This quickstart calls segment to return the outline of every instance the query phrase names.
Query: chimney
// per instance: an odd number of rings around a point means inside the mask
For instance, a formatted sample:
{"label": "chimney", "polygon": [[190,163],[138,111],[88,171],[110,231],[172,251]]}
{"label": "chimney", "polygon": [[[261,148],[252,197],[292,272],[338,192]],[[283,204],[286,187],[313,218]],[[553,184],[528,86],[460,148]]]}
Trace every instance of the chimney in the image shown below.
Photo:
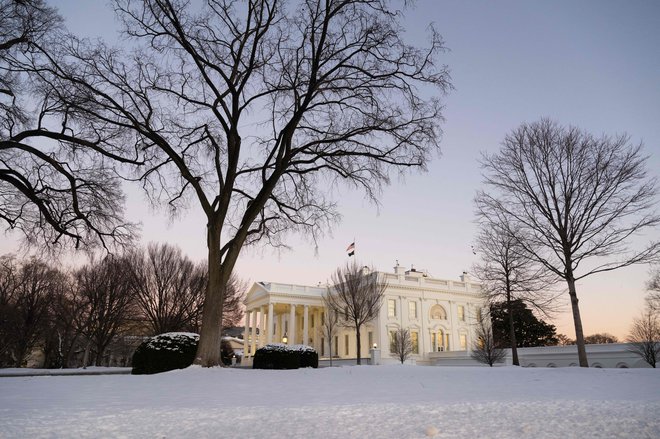
{"label": "chimney", "polygon": [[470,282],[471,280],[470,276],[467,271],[463,271],[462,275],[460,276],[461,282]]}
{"label": "chimney", "polygon": [[403,275],[405,272],[405,268],[399,265],[398,259],[397,261],[396,259],[396,264],[394,268],[394,273],[398,275]]}

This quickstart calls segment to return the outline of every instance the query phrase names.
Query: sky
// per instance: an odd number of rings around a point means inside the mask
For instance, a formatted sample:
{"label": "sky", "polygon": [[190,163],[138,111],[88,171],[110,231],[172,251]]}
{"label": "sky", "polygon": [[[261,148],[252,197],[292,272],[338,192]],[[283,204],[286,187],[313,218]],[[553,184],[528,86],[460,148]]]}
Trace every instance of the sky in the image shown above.
{"label": "sky", "polygon": [[[328,281],[334,269],[347,261],[345,248],[355,240],[358,261],[382,271],[391,271],[397,260],[402,266],[428,270],[433,277],[455,279],[478,261],[471,248],[475,234],[473,196],[483,184],[478,161],[481,152],[496,152],[506,134],[524,122],[533,122],[545,116],[565,125],[572,124],[596,135],[628,132],[633,143],[644,143],[650,174],[660,175],[660,1],[449,1],[421,0],[405,15],[406,40],[420,46],[426,42],[428,26],[431,22],[443,37],[449,51],[439,60],[450,67],[454,89],[445,99],[442,151],[429,165],[427,172],[392,178],[392,184],[384,189],[376,206],[360,193],[338,187],[332,195],[339,203],[342,221],[315,245],[306,238],[294,235],[287,238],[288,251],[259,247],[244,250],[235,270],[247,281],[268,281],[313,285]],[[633,319],[642,309],[649,266],[636,266],[582,280],[577,288],[585,335],[605,331],[624,339]],[[127,218],[142,223],[142,241],[168,242],[180,246],[191,259],[200,260],[206,256],[204,220],[195,205],[172,220],[166,210],[151,208],[138,188],[128,187]],[[103,1],[52,0],[73,33],[88,37],[116,38],[113,13]],[[575,337],[569,305],[552,319],[560,332]],[[18,249],[17,235],[7,234],[0,245],[0,254]],[[660,230],[638,240],[660,239]]]}

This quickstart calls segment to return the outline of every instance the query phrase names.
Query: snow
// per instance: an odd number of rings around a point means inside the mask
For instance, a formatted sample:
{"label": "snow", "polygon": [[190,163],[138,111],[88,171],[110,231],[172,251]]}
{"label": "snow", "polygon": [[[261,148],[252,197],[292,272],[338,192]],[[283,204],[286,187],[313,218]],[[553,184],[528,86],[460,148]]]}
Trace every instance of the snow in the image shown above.
{"label": "snow", "polygon": [[181,351],[182,345],[196,345],[199,339],[199,335],[195,333],[183,332],[170,332],[157,335],[150,338],[147,342],[146,347],[153,350],[158,350]]}
{"label": "snow", "polygon": [[392,365],[288,370],[260,370],[221,368],[205,369],[196,366],[156,375],[61,376],[0,378],[0,438],[42,437],[211,438],[309,438],[567,438],[660,437],[660,369],[615,369],[480,367],[449,368]]}

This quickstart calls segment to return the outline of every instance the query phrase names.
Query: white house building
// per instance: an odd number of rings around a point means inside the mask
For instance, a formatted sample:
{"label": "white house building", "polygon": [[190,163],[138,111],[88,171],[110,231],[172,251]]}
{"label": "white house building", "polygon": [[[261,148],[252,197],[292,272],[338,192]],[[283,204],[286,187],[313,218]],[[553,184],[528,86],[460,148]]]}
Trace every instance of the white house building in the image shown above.
{"label": "white house building", "polygon": [[[407,270],[397,264],[393,273],[378,272],[379,278],[387,284],[379,316],[366,325],[361,333],[362,357],[367,359],[374,344],[380,351],[381,363],[396,362],[396,356],[390,352],[391,337],[399,327],[410,329],[413,343],[412,361],[418,364],[433,364],[436,360],[433,352],[453,352],[460,357],[469,358],[469,353],[475,339],[475,319],[483,303],[480,294],[480,284],[471,281],[466,272],[459,281],[432,278],[425,272],[413,269]],[[332,340],[327,340],[321,327],[326,316],[322,298],[329,290],[328,286],[305,286],[267,282],[256,282],[250,289],[244,302],[246,306],[244,345],[244,363],[249,364],[256,349],[268,343],[281,342],[292,344],[305,344],[315,348],[321,359],[328,358],[332,347],[332,358],[347,359],[356,359],[356,343],[354,329],[340,327]]]}

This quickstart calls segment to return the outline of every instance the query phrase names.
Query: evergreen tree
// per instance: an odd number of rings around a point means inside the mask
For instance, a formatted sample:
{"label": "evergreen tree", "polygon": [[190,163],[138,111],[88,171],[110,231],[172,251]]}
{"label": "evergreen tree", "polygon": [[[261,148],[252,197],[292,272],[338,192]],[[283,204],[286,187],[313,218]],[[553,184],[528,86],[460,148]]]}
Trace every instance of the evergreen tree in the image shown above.
{"label": "evergreen tree", "polygon": [[[517,347],[551,346],[557,345],[559,341],[556,332],[556,327],[537,318],[522,300],[516,300],[511,303],[514,319],[514,329],[517,343]],[[509,314],[505,303],[496,303],[491,306],[491,314],[493,335],[496,342],[503,347],[510,348],[509,327],[508,322]]]}

